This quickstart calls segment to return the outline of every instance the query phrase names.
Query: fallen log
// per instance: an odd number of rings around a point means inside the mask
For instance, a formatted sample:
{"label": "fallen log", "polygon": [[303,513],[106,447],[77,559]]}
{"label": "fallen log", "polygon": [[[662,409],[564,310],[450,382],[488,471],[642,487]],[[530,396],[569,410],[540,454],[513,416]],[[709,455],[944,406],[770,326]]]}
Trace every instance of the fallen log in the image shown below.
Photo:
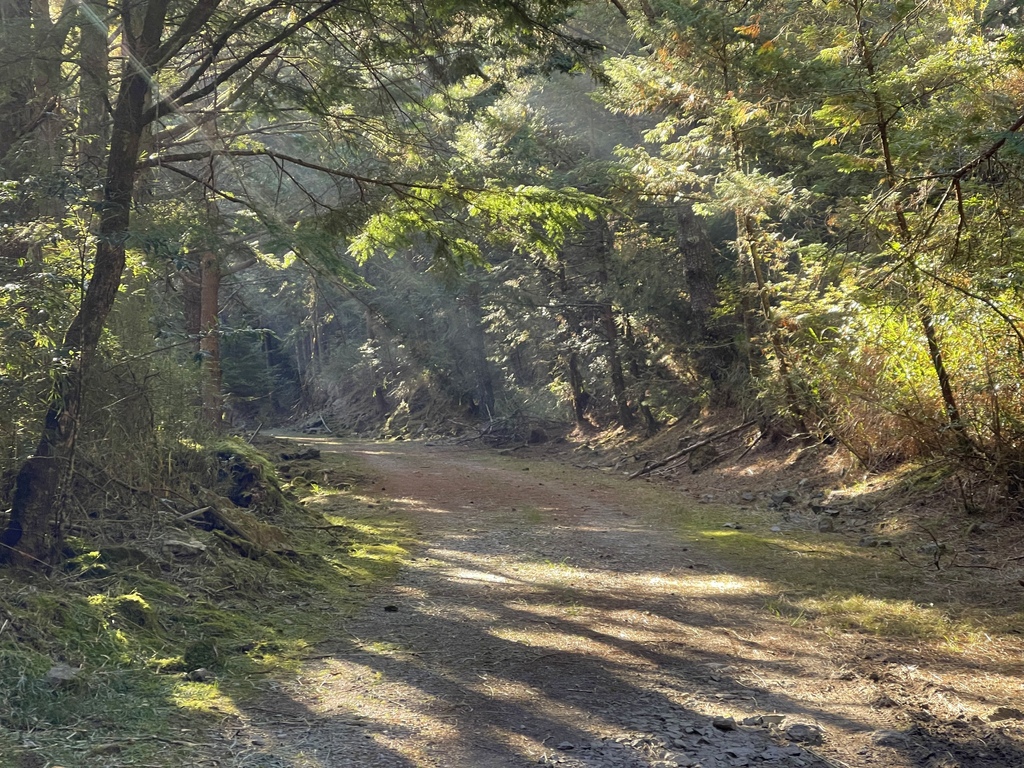
{"label": "fallen log", "polygon": [[715,433],[672,454],[659,461],[648,464],[627,478],[631,480],[648,474],[704,446],[725,438],[750,427],[754,425],[757,421],[750,421],[721,433]]}

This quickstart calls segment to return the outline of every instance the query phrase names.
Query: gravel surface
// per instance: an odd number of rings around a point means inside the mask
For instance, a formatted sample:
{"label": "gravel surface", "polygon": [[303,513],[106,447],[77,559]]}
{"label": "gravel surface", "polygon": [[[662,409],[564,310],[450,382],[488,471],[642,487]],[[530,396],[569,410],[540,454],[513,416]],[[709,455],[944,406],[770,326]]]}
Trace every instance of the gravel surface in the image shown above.
{"label": "gravel surface", "polygon": [[297,679],[284,683],[223,725],[231,746],[210,764],[246,768],[374,766],[381,768],[504,768],[555,764],[571,768],[744,768],[846,768],[850,766],[1024,767],[1019,747],[1007,741],[997,762],[960,761],[947,744],[933,744],[927,756],[915,730],[872,701],[879,691],[835,655],[828,638],[816,638],[764,613],[764,585],[718,568],[666,525],[634,506],[628,488],[585,482],[589,475],[428,444],[343,444],[321,439],[318,447],[360,455],[378,476],[373,492],[392,513],[411,519],[425,542],[394,584],[385,587]]}

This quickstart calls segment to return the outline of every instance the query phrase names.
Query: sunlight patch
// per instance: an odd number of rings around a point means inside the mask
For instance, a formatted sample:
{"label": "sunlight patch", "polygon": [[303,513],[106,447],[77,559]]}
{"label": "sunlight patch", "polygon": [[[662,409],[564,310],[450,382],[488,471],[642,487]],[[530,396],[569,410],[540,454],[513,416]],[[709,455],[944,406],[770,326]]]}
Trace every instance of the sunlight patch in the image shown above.
{"label": "sunlight patch", "polygon": [[512,580],[498,574],[467,569],[460,569],[448,572],[448,579],[454,581],[475,581],[507,584],[512,582]]}

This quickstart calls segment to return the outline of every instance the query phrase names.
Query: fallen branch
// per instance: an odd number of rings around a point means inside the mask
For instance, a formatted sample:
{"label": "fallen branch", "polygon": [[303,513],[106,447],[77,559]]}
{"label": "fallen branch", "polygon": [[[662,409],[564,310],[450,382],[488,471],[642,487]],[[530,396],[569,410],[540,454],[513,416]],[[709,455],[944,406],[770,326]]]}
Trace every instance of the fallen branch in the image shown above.
{"label": "fallen branch", "polygon": [[178,522],[192,520],[204,514],[212,509],[209,505],[178,516],[175,521]]}
{"label": "fallen branch", "polygon": [[630,475],[628,479],[634,479],[648,474],[704,446],[725,438],[750,427],[754,425],[756,421],[750,421],[721,433],[715,433],[705,439],[692,444],[659,461],[648,464],[636,472]]}

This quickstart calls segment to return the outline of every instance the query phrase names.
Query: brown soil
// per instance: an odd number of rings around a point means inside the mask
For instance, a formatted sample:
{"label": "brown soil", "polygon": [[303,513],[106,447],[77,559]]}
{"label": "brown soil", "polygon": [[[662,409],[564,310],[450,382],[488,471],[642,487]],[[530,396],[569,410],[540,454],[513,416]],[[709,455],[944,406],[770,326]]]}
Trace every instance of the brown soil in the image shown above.
{"label": "brown soil", "polygon": [[[277,766],[491,768],[555,763],[572,768],[866,766],[940,768],[1020,768],[1024,763],[1020,668],[1019,645],[1000,640],[999,651],[969,648],[955,653],[940,644],[816,628],[768,612],[764,582],[736,572],[674,531],[671,519],[644,508],[634,482],[546,460],[534,447],[503,458],[492,452],[414,442],[345,442],[319,436],[301,442],[360,457],[377,477],[371,492],[385,508],[412,521],[423,543],[395,583],[381,590],[303,672],[230,721],[232,745],[219,765],[272,768]],[[749,487],[722,473],[689,480],[679,499],[740,495]]]}

